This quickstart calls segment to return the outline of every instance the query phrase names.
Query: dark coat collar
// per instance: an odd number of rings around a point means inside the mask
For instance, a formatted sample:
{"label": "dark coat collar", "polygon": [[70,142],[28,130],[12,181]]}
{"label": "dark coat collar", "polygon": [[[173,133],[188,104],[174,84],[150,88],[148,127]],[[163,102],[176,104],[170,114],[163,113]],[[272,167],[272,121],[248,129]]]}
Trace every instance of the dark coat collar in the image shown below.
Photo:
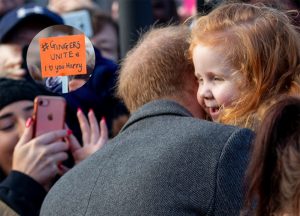
{"label": "dark coat collar", "polygon": [[148,103],[143,106],[136,111],[132,115],[122,129],[121,132],[123,131],[132,124],[142,119],[160,115],[170,115],[183,116],[192,117],[192,114],[185,108],[178,103],[172,100],[162,99],[158,100],[156,100]]}

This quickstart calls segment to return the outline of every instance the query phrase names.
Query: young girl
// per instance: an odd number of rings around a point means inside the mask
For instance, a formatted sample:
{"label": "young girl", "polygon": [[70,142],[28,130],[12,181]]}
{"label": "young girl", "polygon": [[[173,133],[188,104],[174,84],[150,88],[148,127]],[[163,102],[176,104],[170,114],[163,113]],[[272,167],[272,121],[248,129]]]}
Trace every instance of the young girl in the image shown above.
{"label": "young girl", "polygon": [[299,34],[286,15],[278,10],[272,8],[241,3],[232,3],[220,6],[207,15],[199,18],[195,22],[192,28],[192,32],[190,50],[193,60],[195,68],[195,74],[198,79],[199,83],[197,98],[199,102],[214,121],[219,121],[226,124],[231,124],[254,129],[260,123],[266,109],[277,99],[279,95],[288,94],[286,95],[297,94],[300,92],[299,82],[300,66],[300,45]]}
{"label": "young girl", "polygon": [[253,151],[248,169],[247,178],[249,185],[248,193],[246,197],[246,207],[250,207],[255,198],[257,208],[253,211],[248,215],[265,216],[275,215],[278,216],[299,215],[300,211],[300,161],[300,97],[283,97],[280,101],[270,108],[261,126],[257,132],[256,140],[253,146]]}

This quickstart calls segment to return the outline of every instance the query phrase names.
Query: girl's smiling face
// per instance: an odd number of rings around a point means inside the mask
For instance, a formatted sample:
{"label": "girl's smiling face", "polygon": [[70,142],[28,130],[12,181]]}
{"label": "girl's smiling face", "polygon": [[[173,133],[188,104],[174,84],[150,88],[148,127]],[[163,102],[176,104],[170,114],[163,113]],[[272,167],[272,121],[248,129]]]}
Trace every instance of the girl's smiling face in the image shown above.
{"label": "girl's smiling face", "polygon": [[238,83],[242,82],[241,81],[241,74],[237,72],[234,68],[229,66],[225,57],[221,50],[216,47],[206,46],[199,44],[193,49],[193,61],[195,68],[195,74],[198,80],[199,84],[197,95],[197,99],[199,103],[206,111],[211,117],[213,121],[217,121],[219,117],[221,109],[229,105],[240,96],[240,91]]}

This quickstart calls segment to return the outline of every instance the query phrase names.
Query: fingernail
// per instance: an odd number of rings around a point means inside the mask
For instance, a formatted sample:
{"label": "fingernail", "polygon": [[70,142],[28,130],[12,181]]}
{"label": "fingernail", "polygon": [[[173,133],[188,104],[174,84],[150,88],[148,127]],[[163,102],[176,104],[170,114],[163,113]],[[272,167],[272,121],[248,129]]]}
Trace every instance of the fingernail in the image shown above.
{"label": "fingernail", "polygon": [[90,107],[89,112],[93,112],[93,109],[91,108]]}
{"label": "fingernail", "polygon": [[106,123],[106,119],[104,115],[101,119],[103,121]]}
{"label": "fingernail", "polygon": [[81,108],[79,107],[78,106],[77,112],[82,112]]}
{"label": "fingernail", "polygon": [[69,136],[73,134],[73,131],[69,129],[67,131],[67,135]]}
{"label": "fingernail", "polygon": [[33,121],[31,117],[27,119],[25,126],[28,128],[30,127]]}

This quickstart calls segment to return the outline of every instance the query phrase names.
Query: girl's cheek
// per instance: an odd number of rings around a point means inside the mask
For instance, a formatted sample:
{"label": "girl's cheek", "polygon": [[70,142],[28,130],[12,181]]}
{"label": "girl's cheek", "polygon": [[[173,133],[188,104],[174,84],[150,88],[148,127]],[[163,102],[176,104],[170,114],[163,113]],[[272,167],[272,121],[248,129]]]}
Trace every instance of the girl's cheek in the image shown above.
{"label": "girl's cheek", "polygon": [[197,96],[197,100],[199,104],[203,107],[203,98],[200,93],[200,89],[198,87],[196,98]]}

